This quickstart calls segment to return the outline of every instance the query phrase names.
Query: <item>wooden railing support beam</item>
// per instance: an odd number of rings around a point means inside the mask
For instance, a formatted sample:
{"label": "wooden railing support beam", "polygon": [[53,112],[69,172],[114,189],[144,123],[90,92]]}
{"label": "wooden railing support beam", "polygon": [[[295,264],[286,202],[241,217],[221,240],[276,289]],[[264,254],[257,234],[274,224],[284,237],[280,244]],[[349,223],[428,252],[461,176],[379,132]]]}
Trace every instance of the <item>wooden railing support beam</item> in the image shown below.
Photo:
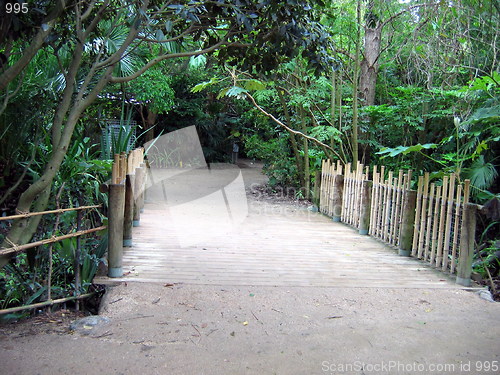
{"label": "wooden railing support beam", "polygon": [[344,179],[343,175],[338,174],[334,176],[333,200],[332,205],[332,220],[335,222],[339,222],[341,221],[343,202]]}
{"label": "wooden railing support beam", "polygon": [[373,183],[369,180],[362,181],[361,192],[360,218],[359,223],[359,234],[364,235],[368,235],[369,231],[370,223],[371,207],[372,187]]}
{"label": "wooden railing support beam", "polygon": [[404,256],[410,256],[413,242],[414,231],[416,212],[416,208],[417,192],[414,190],[407,190],[404,195],[403,211],[402,215],[402,219],[400,232],[399,249],[399,255]]}
{"label": "wooden railing support beam", "polygon": [[109,192],[108,213],[108,277],[121,277],[123,274],[122,264],[123,252],[123,239],[124,219],[125,197],[125,184],[112,184],[108,187]]}
{"label": "wooden railing support beam", "polygon": [[460,245],[460,250],[458,262],[456,282],[457,284],[468,287],[471,285],[471,280],[472,266],[474,251],[475,232],[476,224],[476,216],[477,206],[474,204],[468,203],[464,205],[462,221]]}

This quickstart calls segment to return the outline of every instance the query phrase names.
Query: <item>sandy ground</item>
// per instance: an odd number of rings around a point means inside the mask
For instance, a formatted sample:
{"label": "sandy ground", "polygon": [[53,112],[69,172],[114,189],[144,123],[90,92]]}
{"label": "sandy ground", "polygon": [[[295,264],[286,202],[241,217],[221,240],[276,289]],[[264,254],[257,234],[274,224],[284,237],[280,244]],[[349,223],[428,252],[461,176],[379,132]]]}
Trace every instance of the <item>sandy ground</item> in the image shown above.
{"label": "sandy ground", "polygon": [[495,374],[500,372],[500,304],[484,301],[474,292],[457,289],[420,289],[240,286],[135,283],[127,282],[108,288],[101,306],[101,315],[109,318],[111,322],[94,328],[86,327],[81,331],[70,331],[68,317],[39,320],[0,327],[0,374],[260,374]]}
{"label": "sandy ground", "polygon": [[444,290],[344,288],[230,287],[130,283],[109,288],[100,313],[110,319],[111,323],[83,333],[50,329],[50,323],[34,332],[32,327],[24,325],[4,327],[0,333],[0,373],[5,374],[346,374],[464,374],[493,373],[500,360],[499,324],[500,304],[484,301],[472,292],[460,290]]}

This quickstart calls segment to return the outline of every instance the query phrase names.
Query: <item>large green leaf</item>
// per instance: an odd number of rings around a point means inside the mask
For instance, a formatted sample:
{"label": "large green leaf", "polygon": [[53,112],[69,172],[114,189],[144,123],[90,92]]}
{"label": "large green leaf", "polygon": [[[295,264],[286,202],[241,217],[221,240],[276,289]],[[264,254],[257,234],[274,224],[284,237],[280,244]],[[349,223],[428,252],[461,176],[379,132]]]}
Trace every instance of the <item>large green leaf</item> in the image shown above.
{"label": "large green leaf", "polygon": [[375,154],[384,155],[383,157],[393,157],[397,156],[401,154],[405,155],[412,152],[419,152],[424,149],[432,149],[437,148],[438,145],[434,143],[430,143],[426,144],[419,144],[411,146],[399,146],[395,148],[383,148]]}

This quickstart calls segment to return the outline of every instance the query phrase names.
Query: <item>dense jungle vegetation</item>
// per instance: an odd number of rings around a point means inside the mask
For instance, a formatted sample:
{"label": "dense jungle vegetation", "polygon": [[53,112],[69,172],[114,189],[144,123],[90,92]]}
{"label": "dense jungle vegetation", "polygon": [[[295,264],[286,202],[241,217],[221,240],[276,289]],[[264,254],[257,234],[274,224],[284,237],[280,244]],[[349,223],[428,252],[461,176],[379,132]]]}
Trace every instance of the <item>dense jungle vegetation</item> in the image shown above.
{"label": "dense jungle vegetation", "polygon": [[[126,129],[113,143],[114,152],[130,148],[128,129],[135,131],[137,145],[168,132],[195,124],[208,162],[230,162],[233,142],[238,142],[242,156],[263,160],[271,185],[295,186],[298,198],[310,199],[315,173],[325,158],[369,165],[384,165],[393,170],[412,169],[416,175],[428,170],[437,184],[445,173],[456,173],[460,180],[471,178],[473,202],[495,206],[490,216],[479,220],[476,271],[497,276],[500,268],[498,197],[499,193],[500,109],[499,36],[500,6],[497,0],[389,0],[271,1],[223,0],[219,1],[45,0],[1,1],[0,38],[0,209],[3,216],[50,209],[103,204],[80,217],[76,212],[19,219],[0,222],[0,240],[3,248],[70,232],[77,226],[94,227],[106,221],[106,196],[98,187],[109,178],[111,164],[101,142],[108,120],[115,119],[122,125],[138,124]],[[75,286],[75,263],[82,265],[81,292],[87,291],[107,243],[97,235],[77,243],[76,238],[29,250],[14,257],[0,256],[0,309],[45,300],[50,289],[52,299],[73,294]],[[49,266],[53,275],[50,285],[46,283]],[[80,259],[75,259],[75,247],[82,248]],[[165,166],[173,162],[165,155]],[[53,255],[53,262],[48,261],[49,250]]]}

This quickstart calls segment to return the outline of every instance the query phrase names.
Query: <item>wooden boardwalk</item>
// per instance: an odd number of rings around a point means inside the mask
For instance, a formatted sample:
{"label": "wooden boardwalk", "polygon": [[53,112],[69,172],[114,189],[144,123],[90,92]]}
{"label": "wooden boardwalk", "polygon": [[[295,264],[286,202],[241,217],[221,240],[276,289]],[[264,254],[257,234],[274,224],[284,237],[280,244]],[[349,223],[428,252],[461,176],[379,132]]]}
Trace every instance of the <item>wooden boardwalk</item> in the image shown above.
{"label": "wooden boardwalk", "polygon": [[[156,194],[151,194],[141,218],[140,226],[133,229],[133,246],[125,248],[123,261],[124,277],[115,281],[125,281],[227,285],[346,287],[407,288],[458,288],[449,277],[418,260],[397,255],[397,251],[368,236],[359,235],[355,229],[343,224],[333,222],[321,213],[314,213],[306,208],[262,199],[248,198],[248,212],[239,223],[229,226],[213,213],[216,197],[208,198],[195,209],[179,209],[171,199],[167,201],[161,199],[163,186]],[[181,184],[172,182],[177,193],[191,189],[198,184],[193,181]],[[259,178],[254,171],[243,170],[247,189],[253,181]],[[189,226],[179,229],[179,222]],[[191,190],[186,195],[193,195]]]}

